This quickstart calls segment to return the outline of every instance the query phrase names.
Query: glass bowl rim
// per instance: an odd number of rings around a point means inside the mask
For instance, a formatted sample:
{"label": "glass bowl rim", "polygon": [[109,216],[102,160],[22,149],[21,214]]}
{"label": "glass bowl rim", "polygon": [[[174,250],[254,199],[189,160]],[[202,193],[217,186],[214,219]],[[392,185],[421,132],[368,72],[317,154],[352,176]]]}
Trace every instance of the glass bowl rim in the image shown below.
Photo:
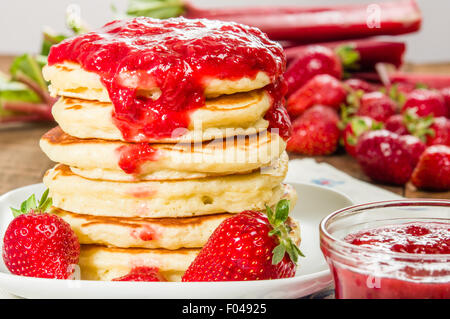
{"label": "glass bowl rim", "polygon": [[422,260],[426,259],[439,260],[441,259],[446,260],[450,260],[450,254],[426,254],[404,253],[384,251],[355,245],[346,242],[331,235],[326,229],[326,225],[329,220],[341,214],[348,212],[356,212],[361,210],[381,208],[407,206],[441,206],[450,207],[450,200],[442,199],[427,199],[418,198],[414,199],[404,199],[380,201],[358,204],[343,208],[336,211],[323,218],[319,225],[320,239],[320,245],[322,246],[323,237],[329,243],[333,243],[331,249],[340,248],[345,248],[350,249],[356,252],[363,252],[370,255],[381,255],[390,256],[394,258],[402,258],[410,260],[418,259]]}

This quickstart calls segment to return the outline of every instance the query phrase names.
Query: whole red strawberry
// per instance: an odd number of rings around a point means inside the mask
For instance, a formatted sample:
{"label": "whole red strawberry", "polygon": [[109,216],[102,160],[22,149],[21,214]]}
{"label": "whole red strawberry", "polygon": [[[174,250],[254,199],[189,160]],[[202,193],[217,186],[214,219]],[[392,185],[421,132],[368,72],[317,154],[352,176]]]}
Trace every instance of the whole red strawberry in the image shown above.
{"label": "whole red strawberry", "polygon": [[342,66],[339,58],[333,50],[323,46],[318,45],[314,46],[310,46],[302,52],[302,54],[298,56],[296,60],[291,63],[284,75],[288,88],[287,96],[289,96],[301,87],[308,81],[316,75],[321,74],[328,74],[338,79],[342,78]]}
{"label": "whole red strawberry", "polygon": [[127,274],[121,277],[112,279],[112,281],[142,281],[149,282],[166,281],[159,273],[157,268],[153,267],[135,267]]}
{"label": "whole red strawberry", "polygon": [[426,145],[436,145],[438,144],[450,146],[450,120],[445,117],[435,117],[432,122],[429,128],[428,134],[426,134]]}
{"label": "whole red strawberry", "polygon": [[417,154],[424,149],[424,144],[418,139],[411,136],[401,136],[386,130],[367,131],[360,137],[356,146],[356,158],[362,169],[371,179],[378,182],[402,185],[408,181],[417,162]]}
{"label": "whole red strawberry", "polygon": [[388,118],[388,119],[385,124],[386,129],[399,135],[403,135],[410,134],[407,127],[405,122],[404,115],[402,114],[395,114]]}
{"label": "whole red strawberry", "polygon": [[432,114],[422,117],[417,116],[415,109],[409,109],[404,113],[395,115],[389,118],[385,126],[387,130],[402,135],[410,134],[415,136],[428,145],[432,145],[441,144],[450,146],[450,120],[444,116],[434,118]]}
{"label": "whole red strawberry", "polygon": [[358,140],[361,135],[365,132],[370,130],[374,130],[381,129],[384,125],[381,123],[376,121],[369,117],[363,117],[355,116],[350,119],[342,132],[342,142],[344,145],[346,152],[350,155],[354,157],[356,156],[356,152],[355,148]]}
{"label": "whole red strawberry", "polygon": [[80,247],[77,236],[66,222],[59,217],[45,212],[52,204],[47,191],[43,195],[37,207],[34,194],[22,204],[20,211],[12,208],[15,218],[9,225],[5,233],[3,245],[3,259],[6,266],[13,274],[31,277],[65,279],[69,278],[73,273],[75,269],[74,267],[78,262],[80,251]]}
{"label": "whole red strawberry", "polygon": [[402,143],[404,147],[409,153],[410,161],[413,168],[417,165],[418,162],[420,157],[425,150],[426,146],[421,140],[414,136],[410,135],[404,135],[399,138],[399,139],[401,143]]}
{"label": "whole red strawberry", "polygon": [[338,145],[340,133],[338,126],[339,118],[335,110],[328,107],[318,105],[309,109],[292,123],[292,133],[291,137],[288,141],[287,146],[288,151],[312,156],[317,155],[327,155],[333,153],[336,149]]}
{"label": "whole red strawberry", "polygon": [[289,212],[289,200],[281,200],[277,205],[275,214],[267,207],[267,216],[261,212],[251,211],[245,211],[222,222],[211,236],[206,244],[184,274],[182,281],[230,281],[261,280],[294,277],[296,270],[296,263],[301,252],[289,236],[290,229],[286,224]]}
{"label": "whole red strawberry", "polygon": [[315,76],[291,95],[287,102],[287,109],[290,115],[296,117],[300,115],[309,108],[315,105],[322,105],[331,107],[337,110],[339,110],[341,104],[345,101],[347,93],[340,81],[330,75],[324,74]]}
{"label": "whole red strawberry", "polygon": [[418,89],[411,92],[408,96],[402,108],[402,112],[405,112],[406,110],[414,108],[418,116],[422,116],[433,115],[436,117],[443,116],[448,116],[447,105],[446,107],[445,102],[443,96],[437,91],[430,90],[426,89]]}
{"label": "whole red strawberry", "polygon": [[363,95],[360,100],[360,104],[357,110],[356,114],[360,116],[367,116],[372,118],[377,121],[382,122],[386,122],[390,116],[396,114],[396,103],[386,95],[381,92],[371,92]]}
{"label": "whole red strawberry", "polygon": [[446,191],[450,190],[450,147],[443,145],[435,145],[427,148],[420,158],[419,162],[416,167],[412,175],[412,183],[419,188],[437,191]]}

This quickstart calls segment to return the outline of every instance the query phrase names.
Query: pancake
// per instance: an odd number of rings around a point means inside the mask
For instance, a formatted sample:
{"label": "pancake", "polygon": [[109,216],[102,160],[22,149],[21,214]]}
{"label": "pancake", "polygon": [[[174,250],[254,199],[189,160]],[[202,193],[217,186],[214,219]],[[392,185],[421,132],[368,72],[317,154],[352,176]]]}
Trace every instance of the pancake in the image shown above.
{"label": "pancake", "polygon": [[[123,248],[109,247],[97,245],[81,245],[79,263],[82,280],[101,280],[106,281],[118,278],[128,274],[138,267],[145,267],[156,268],[161,276],[168,281],[180,281],[184,273],[200,251],[200,248],[184,248],[175,250],[159,249],[127,248]],[[300,242],[300,230],[297,222],[291,218],[287,221],[292,229],[289,235],[298,245]]]}
{"label": "pancake", "polygon": [[96,139],[80,139],[72,137],[56,127],[45,134],[40,141],[41,148],[51,160],[70,166],[73,172],[85,178],[121,181],[150,180],[190,179],[233,174],[234,173],[246,173],[271,164],[281,155],[285,148],[285,141],[277,135],[265,131],[257,135],[205,142],[198,144],[152,144],[151,146],[155,151],[155,156],[146,160],[140,157],[139,161],[140,165],[133,174],[127,174],[119,167],[119,162],[129,148],[133,149],[137,145],[122,142]]}
{"label": "pancake", "polygon": [[[95,216],[83,214],[76,214],[56,208],[52,208],[51,213],[56,214],[67,222],[75,232],[81,244],[98,244],[126,248],[134,247],[147,248],[162,248],[166,249],[195,248],[202,247],[206,242],[212,233],[222,221],[234,215],[226,213],[194,217],[178,218],[135,218]],[[291,211],[295,205],[297,198],[295,191],[290,185],[284,185],[284,193],[283,198],[290,199]],[[298,224],[291,219],[290,224],[292,229],[292,233],[295,238],[300,238]]]}
{"label": "pancake", "polygon": [[180,281],[183,274],[195,258],[200,249],[181,249],[177,250],[155,249],[123,248],[114,248],[96,245],[81,245],[79,263],[82,280],[111,280],[128,274],[134,269],[138,267],[148,267],[157,268],[159,273],[168,281]]}
{"label": "pancake", "polygon": [[[43,68],[43,75],[46,81],[51,82],[49,89],[51,96],[61,96],[105,102],[110,102],[109,94],[102,83],[99,75],[93,72],[86,71],[77,63],[65,61],[64,63],[58,63],[51,66],[47,65]],[[262,88],[272,82],[269,77],[265,72],[259,71],[254,78],[244,77],[235,80],[231,80],[215,78],[205,78],[203,82],[205,91],[204,91],[206,98],[214,97],[242,92],[246,92]],[[147,87],[141,89],[159,91],[159,87]],[[138,80],[133,82],[140,82]]]}
{"label": "pancake", "polygon": [[[178,128],[171,137],[154,139],[144,138],[140,135],[132,141],[139,142],[157,142],[202,141],[224,136],[231,136],[256,133],[268,127],[268,122],[263,117],[272,104],[272,100],[266,90],[256,90],[250,92],[218,97],[214,99],[207,100],[205,106],[190,113],[190,125],[186,128]],[[102,102],[62,97],[53,105],[52,113],[56,121],[67,134],[80,138],[96,138],[112,140],[125,140],[117,126],[113,117],[114,106],[109,102]]]}
{"label": "pancake", "polygon": [[266,204],[270,205],[279,200],[283,191],[280,185],[286,174],[288,160],[287,156],[282,156],[277,167],[246,174],[188,180],[125,182],[119,182],[96,180],[84,178],[73,173],[68,166],[60,164],[46,172],[43,183],[50,189],[50,194],[56,207],[73,212],[100,216],[135,217],[150,217],[154,218],[167,217],[183,217],[228,212],[234,213],[249,209],[263,209]]}

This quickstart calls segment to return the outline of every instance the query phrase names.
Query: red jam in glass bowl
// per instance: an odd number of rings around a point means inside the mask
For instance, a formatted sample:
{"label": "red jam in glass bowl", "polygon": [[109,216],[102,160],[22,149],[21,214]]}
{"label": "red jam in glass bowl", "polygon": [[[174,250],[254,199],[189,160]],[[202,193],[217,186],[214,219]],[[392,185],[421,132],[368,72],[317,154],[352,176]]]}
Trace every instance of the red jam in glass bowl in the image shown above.
{"label": "red jam in glass bowl", "polygon": [[323,220],[320,227],[321,237],[321,249],[330,267],[335,283],[336,298],[344,299],[395,299],[446,299],[450,298],[450,201],[440,200],[406,200],[375,203],[350,207],[334,213]]}

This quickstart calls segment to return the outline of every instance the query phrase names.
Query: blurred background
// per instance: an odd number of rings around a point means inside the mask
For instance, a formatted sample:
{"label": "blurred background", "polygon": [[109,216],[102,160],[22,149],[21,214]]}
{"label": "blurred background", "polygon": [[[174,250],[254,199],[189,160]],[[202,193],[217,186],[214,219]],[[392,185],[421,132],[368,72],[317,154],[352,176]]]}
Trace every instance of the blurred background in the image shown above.
{"label": "blurred background", "polygon": [[[65,11],[68,5],[73,3],[80,4],[82,18],[93,28],[101,26],[106,22],[115,18],[116,16],[111,7],[115,6],[119,12],[124,12],[128,0],[17,0],[13,1],[1,0],[0,5],[0,49],[0,54],[19,54],[25,52],[38,52],[41,44],[41,31],[44,26],[49,26],[57,32],[62,32],[66,30],[65,23]],[[450,20],[448,16],[450,9],[450,0],[417,0],[423,13],[424,19],[422,29],[417,33],[398,37],[397,39],[406,41],[408,46],[406,61],[416,63],[428,63],[447,62],[450,54]],[[193,4],[205,7],[245,6],[252,5],[274,5],[274,0],[190,0]],[[315,6],[337,4],[337,0],[277,0],[276,5],[311,5]],[[338,3],[371,3],[371,1],[363,0],[343,0]]]}

